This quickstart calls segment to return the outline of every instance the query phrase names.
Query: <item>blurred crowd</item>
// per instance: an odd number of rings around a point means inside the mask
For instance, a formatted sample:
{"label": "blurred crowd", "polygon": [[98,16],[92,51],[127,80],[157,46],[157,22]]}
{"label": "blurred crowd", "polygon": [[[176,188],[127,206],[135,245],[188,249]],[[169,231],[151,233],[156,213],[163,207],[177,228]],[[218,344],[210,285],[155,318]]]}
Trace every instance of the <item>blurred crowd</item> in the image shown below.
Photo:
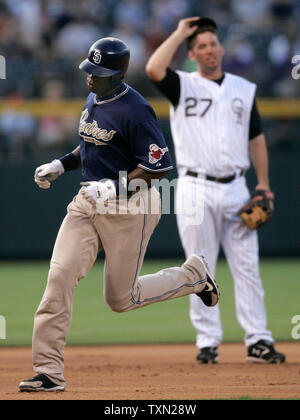
{"label": "blurred crowd", "polygon": [[[157,95],[157,91],[145,76],[144,65],[153,50],[176,28],[179,19],[190,16],[208,16],[216,20],[220,29],[220,37],[225,48],[224,69],[258,82],[258,96],[293,97],[300,95],[291,76],[291,57],[300,53],[300,0],[114,0],[0,0],[0,54],[6,58],[6,80],[0,80],[0,98],[48,98],[52,99],[85,97],[87,92],[84,76],[77,66],[86,55],[91,44],[100,37],[113,36],[123,39],[131,49],[131,59],[127,82],[147,97]],[[15,155],[29,153],[33,150],[76,142],[76,122],[71,117],[67,123],[46,117],[38,120],[27,114],[18,116],[18,127],[15,126],[14,110],[7,110],[0,114],[0,155],[8,153],[15,141]],[[193,69],[191,62],[186,57],[186,51],[183,46],[179,51],[173,64],[173,68]],[[9,135],[13,127],[15,134],[13,141]]]}

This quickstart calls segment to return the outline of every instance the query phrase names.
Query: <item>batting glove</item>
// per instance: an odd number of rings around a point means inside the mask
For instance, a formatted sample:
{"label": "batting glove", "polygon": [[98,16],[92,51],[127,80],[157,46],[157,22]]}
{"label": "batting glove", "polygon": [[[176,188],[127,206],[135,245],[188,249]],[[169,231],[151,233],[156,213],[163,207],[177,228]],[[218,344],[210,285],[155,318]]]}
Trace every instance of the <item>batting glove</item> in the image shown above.
{"label": "batting glove", "polygon": [[56,159],[57,160],[54,160],[50,163],[45,164],[38,167],[35,172],[34,179],[38,186],[43,189],[47,189],[51,187],[51,182],[58,178],[59,176],[65,172],[63,165],[60,160]]}
{"label": "batting glove", "polygon": [[82,191],[84,196],[89,202],[93,203],[97,203],[98,199],[104,202],[109,200],[116,199],[117,195],[116,185],[114,181],[108,179],[108,180],[93,181],[85,182],[80,183],[84,187]]}

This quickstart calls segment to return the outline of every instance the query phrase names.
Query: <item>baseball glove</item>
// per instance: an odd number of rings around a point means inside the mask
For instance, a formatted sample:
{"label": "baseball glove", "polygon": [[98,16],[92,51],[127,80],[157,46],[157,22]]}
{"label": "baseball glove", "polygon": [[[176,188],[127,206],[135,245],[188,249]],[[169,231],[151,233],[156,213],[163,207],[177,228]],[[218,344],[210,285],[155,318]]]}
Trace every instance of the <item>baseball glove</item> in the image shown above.
{"label": "baseball glove", "polygon": [[238,214],[241,218],[248,228],[252,230],[257,229],[264,224],[271,218],[273,211],[273,205],[274,195],[272,191],[266,190],[256,190],[251,193],[251,200],[239,210]]}

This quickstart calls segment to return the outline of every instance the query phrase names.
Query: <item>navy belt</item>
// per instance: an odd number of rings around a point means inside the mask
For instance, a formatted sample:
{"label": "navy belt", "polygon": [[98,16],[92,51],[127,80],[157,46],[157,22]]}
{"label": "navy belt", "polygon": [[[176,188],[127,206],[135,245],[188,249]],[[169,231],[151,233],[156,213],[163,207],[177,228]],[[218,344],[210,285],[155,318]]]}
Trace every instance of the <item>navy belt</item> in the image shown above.
{"label": "navy belt", "polygon": [[[243,170],[241,170],[239,174],[235,173],[226,177],[221,177],[223,178],[218,177],[214,177],[209,175],[206,175],[205,178],[207,180],[216,182],[221,183],[228,183],[232,182],[235,178],[245,175],[245,171]],[[194,177],[202,176],[202,174],[189,170],[186,173],[186,175]]]}

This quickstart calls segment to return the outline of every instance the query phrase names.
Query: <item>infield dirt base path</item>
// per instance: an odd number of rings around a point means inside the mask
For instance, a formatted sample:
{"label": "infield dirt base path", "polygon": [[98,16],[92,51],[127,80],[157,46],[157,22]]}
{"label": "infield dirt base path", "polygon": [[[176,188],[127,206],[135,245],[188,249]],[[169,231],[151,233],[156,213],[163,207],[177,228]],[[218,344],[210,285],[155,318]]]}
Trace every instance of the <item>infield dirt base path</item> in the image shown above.
{"label": "infield dirt base path", "polygon": [[65,376],[69,387],[62,393],[18,393],[19,382],[32,376],[31,348],[0,348],[0,400],[150,400],[183,400],[239,398],[244,396],[256,398],[300,398],[300,342],[289,343],[277,343],[276,348],[287,355],[287,363],[281,365],[249,364],[245,362],[245,348],[243,344],[224,344],[219,347],[220,361],[219,365],[199,365],[195,360],[197,350],[193,344],[147,345],[129,345],[86,347],[67,347],[65,354]]}

